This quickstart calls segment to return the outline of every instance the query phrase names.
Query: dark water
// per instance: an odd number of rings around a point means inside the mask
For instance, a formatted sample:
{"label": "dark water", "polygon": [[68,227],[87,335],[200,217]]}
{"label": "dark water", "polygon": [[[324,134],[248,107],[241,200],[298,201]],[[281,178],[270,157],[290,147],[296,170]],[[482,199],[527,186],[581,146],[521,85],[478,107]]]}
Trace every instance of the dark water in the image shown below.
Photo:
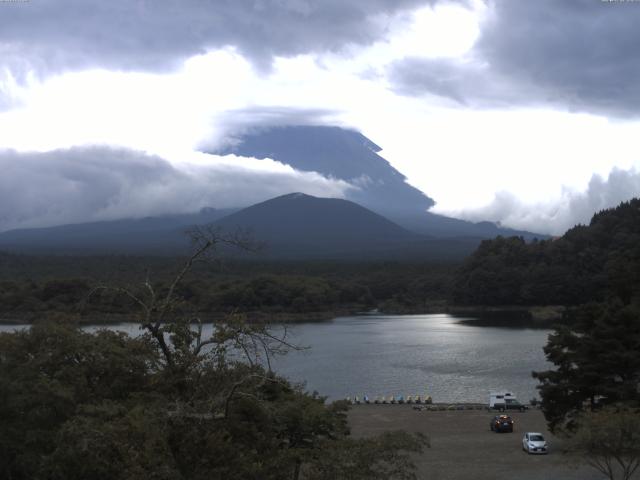
{"label": "dark water", "polygon": [[[330,322],[294,325],[289,331],[290,339],[296,344],[312,347],[307,351],[289,353],[274,360],[274,370],[296,382],[306,381],[307,390],[315,390],[333,399],[366,394],[372,398],[381,395],[431,395],[435,401],[450,402],[474,401],[486,402],[489,390],[511,389],[523,402],[536,396],[535,381],[531,376],[531,371],[549,368],[542,350],[549,331],[539,329],[486,327],[460,323],[457,318],[447,315],[405,315],[401,316],[362,316],[338,318]],[[136,335],[139,331],[136,324],[125,324],[114,327]],[[0,331],[10,330],[16,327],[0,326]]]}

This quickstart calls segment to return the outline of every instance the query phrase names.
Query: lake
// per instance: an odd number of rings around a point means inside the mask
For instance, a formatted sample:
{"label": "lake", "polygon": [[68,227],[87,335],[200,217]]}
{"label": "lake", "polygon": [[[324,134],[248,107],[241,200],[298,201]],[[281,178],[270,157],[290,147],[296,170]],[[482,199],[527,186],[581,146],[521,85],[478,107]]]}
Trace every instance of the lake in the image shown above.
{"label": "lake", "polygon": [[[334,399],[366,394],[372,399],[379,395],[431,395],[436,402],[487,402],[489,390],[512,390],[522,402],[538,396],[535,387],[537,382],[531,377],[531,371],[548,369],[551,365],[546,362],[542,349],[550,331],[538,329],[486,327],[459,323],[460,318],[444,314],[424,315],[375,315],[344,317],[321,323],[296,324],[289,329],[289,336],[294,344],[311,347],[304,351],[295,351],[274,360],[274,370],[295,382],[306,380],[306,388],[310,391],[315,390]],[[109,328],[117,328],[135,335],[139,332],[137,324],[123,324]],[[17,328],[0,324],[0,332]]]}

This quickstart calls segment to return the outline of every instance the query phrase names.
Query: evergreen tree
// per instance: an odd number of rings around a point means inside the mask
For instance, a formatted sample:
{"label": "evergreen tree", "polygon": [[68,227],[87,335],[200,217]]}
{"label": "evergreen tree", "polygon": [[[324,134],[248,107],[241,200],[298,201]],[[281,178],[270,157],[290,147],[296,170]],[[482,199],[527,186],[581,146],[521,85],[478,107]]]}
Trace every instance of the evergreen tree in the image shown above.
{"label": "evergreen tree", "polygon": [[604,304],[589,304],[569,312],[569,326],[559,326],[550,336],[544,350],[548,360],[556,366],[555,370],[532,373],[541,383],[539,387],[543,411],[551,429],[562,427],[574,428],[577,414],[586,409],[593,410],[607,404],[620,404],[635,405],[640,404],[640,310],[636,305],[624,306],[619,303]]}

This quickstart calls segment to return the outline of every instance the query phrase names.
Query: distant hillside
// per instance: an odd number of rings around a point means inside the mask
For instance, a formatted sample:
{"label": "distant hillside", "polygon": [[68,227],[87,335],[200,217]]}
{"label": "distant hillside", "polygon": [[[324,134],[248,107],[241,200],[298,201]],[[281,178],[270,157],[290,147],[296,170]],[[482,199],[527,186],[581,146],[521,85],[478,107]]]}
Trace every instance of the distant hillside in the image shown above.
{"label": "distant hillside", "polygon": [[347,198],[392,220],[405,228],[421,234],[437,237],[470,237],[493,238],[499,235],[507,236],[518,235],[527,239],[548,237],[544,235],[501,228],[490,222],[474,223],[426,212],[435,202],[430,197],[407,183],[407,179],[379,154],[382,149],[359,132],[336,127],[314,126],[282,126],[256,130],[241,136],[235,146],[211,153],[226,154],[232,153],[261,159],[270,158],[289,165],[298,170],[318,172],[326,176],[344,180],[360,188],[347,193]]}
{"label": "distant hillside", "polygon": [[16,252],[32,253],[81,254],[129,253],[144,254],[174,254],[185,249],[188,245],[184,232],[193,226],[211,223],[235,211],[231,209],[218,210],[206,207],[196,214],[170,215],[154,217],[64,225],[46,228],[22,229],[0,233],[0,249]]}
{"label": "distant hillside", "polygon": [[[376,259],[458,261],[473,251],[479,243],[480,238],[466,237],[451,239],[440,239],[424,236],[407,230],[380,215],[350,201],[338,199],[318,198],[299,193],[295,193],[269,200],[235,212],[208,209],[196,215],[190,215],[80,224],[38,229],[10,231],[0,234],[0,249],[12,252],[70,254],[128,254],[171,255],[185,253],[190,246],[185,231],[197,224],[209,224],[228,232],[239,229],[250,230],[254,239],[265,244],[257,258],[274,259],[313,259],[368,260]],[[236,251],[228,255],[239,255]]]}
{"label": "distant hillside", "polygon": [[560,238],[527,244],[518,238],[501,238],[483,241],[479,247],[464,263],[457,274],[454,287],[454,301],[459,304],[494,305],[519,304],[525,305],[540,304],[552,304],[573,305],[615,297],[626,303],[640,300],[640,199],[634,199],[613,209],[605,210],[594,215],[588,226],[575,226]]}
{"label": "distant hillside", "polygon": [[476,238],[464,238],[443,240],[428,237],[411,232],[383,217],[353,202],[340,199],[319,198],[299,193],[295,193],[276,198],[244,209],[215,223],[226,230],[241,228],[250,229],[256,238],[267,242],[263,255],[274,258],[312,258],[365,259],[382,258],[407,260],[411,259],[458,260],[471,252],[480,240]]}
{"label": "distant hillside", "polygon": [[400,214],[390,215],[390,219],[407,229],[418,233],[443,238],[471,236],[486,239],[491,239],[499,236],[508,237],[514,236],[521,237],[527,241],[538,239],[547,239],[551,236],[531,232],[511,229],[498,226],[494,223],[486,221],[475,223],[452,218],[428,212],[413,214],[414,215]]}
{"label": "distant hillside", "polygon": [[319,198],[299,193],[292,193],[251,206],[214,223],[228,230],[236,228],[250,228],[256,237],[279,249],[308,250],[314,248],[326,251],[347,250],[359,250],[365,248],[384,248],[409,242],[418,241],[423,237],[406,230],[383,217],[355,203],[341,199]]}

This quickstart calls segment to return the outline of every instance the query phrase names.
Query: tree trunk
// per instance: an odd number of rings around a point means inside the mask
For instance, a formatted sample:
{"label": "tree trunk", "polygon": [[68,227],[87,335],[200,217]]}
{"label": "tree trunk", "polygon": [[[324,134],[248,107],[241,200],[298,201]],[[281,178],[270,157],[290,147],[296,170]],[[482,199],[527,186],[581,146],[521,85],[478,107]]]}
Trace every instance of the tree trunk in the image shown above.
{"label": "tree trunk", "polygon": [[301,467],[301,461],[298,459],[297,459],[294,467],[293,480],[299,480]]}

